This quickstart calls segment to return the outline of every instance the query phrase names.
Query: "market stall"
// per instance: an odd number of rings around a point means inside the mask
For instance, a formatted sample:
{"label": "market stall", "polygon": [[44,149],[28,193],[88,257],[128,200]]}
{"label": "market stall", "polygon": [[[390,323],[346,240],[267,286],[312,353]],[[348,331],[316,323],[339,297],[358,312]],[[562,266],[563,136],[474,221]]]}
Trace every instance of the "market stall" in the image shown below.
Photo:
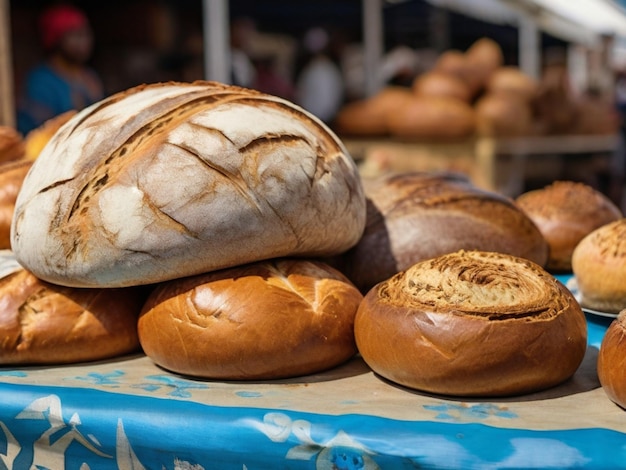
{"label": "market stall", "polygon": [[[372,372],[359,357],[326,372],[287,380],[259,382],[232,382],[206,381],[172,374],[156,366],[142,353],[113,360],[68,366],[38,367],[7,367],[0,369],[0,426],[2,430],[0,457],[6,469],[31,468],[149,469],[268,468],[425,468],[440,469],[463,468],[624,468],[626,432],[623,410],[609,400],[599,384],[595,365],[601,340],[611,318],[587,314],[589,338],[585,359],[573,378],[560,386],[535,394],[498,399],[461,399],[420,393],[389,383]],[[559,278],[567,283],[570,276]]]}

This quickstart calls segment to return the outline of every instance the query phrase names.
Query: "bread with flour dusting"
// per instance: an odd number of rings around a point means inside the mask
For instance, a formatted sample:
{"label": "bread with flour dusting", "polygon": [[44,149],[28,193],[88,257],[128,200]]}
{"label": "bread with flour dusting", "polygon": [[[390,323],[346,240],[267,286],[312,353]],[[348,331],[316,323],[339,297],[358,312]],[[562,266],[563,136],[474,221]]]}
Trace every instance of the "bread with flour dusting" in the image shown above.
{"label": "bread with flour dusting", "polygon": [[365,199],[357,167],[338,138],[317,118],[288,101],[251,90],[211,82],[171,83],[140,86],[109,97],[78,113],[57,132],[36,160],[18,196],[12,230],[12,247],[20,263],[42,279],[62,285],[82,287],[118,287],[153,283],[280,256],[324,256],[343,252],[358,242],[365,224]]}

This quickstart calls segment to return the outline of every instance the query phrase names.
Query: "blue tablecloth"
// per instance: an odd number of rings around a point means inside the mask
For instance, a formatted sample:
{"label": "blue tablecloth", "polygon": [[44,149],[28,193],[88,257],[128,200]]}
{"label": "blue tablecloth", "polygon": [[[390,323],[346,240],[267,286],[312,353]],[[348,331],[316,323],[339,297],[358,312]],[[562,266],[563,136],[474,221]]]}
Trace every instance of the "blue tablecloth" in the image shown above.
{"label": "blue tablecloth", "polygon": [[196,380],[165,372],[141,354],[100,362],[67,366],[0,368],[0,469],[166,469],[170,470],[235,469],[437,469],[584,468],[613,469],[626,468],[626,412],[608,399],[598,381],[596,371],[597,352],[610,318],[588,315],[589,345],[585,360],[573,378],[563,384],[540,393],[497,400],[464,400],[423,394],[389,383],[373,373],[358,356],[340,367],[319,374],[287,380],[260,382],[224,382]]}

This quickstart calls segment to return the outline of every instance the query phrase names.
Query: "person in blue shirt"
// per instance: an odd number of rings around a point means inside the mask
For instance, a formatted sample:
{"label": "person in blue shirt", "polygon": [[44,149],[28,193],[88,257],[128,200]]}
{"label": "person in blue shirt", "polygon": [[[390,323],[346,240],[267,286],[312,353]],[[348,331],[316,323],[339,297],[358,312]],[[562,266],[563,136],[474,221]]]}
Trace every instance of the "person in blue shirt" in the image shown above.
{"label": "person in blue shirt", "polygon": [[93,45],[93,36],[90,24],[84,13],[73,6],[65,5],[57,5],[49,8],[42,13],[39,24],[42,42],[46,55],[45,60],[28,73],[22,94],[17,103],[17,127],[19,132],[25,135],[31,130],[38,127],[48,120],[67,111],[79,110],[104,98],[103,86],[97,73],[87,65],[92,53]]}

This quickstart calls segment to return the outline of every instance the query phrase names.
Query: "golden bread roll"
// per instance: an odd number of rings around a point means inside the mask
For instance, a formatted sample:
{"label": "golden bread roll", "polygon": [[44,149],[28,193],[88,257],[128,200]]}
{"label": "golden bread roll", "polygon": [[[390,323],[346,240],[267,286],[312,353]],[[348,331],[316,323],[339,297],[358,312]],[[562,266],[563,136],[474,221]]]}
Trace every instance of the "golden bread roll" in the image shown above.
{"label": "golden bread roll", "polygon": [[529,103],[516,94],[510,93],[486,93],[477,100],[474,106],[476,117],[477,127],[477,131],[480,135],[498,137],[518,137],[532,134],[534,130],[533,122],[532,109]]}
{"label": "golden bread roll", "polygon": [[467,62],[477,78],[479,88],[484,89],[493,73],[504,65],[504,58],[502,48],[497,42],[492,39],[487,37],[483,37],[474,42],[465,53]]}
{"label": "golden bread roll", "polygon": [[176,373],[215,379],[275,379],[310,374],[336,366],[356,354],[353,331],[354,319],[362,295],[343,275],[328,265],[317,261],[281,259],[256,263],[158,284],[143,307],[138,324],[139,338],[144,351],[157,364]]}
{"label": "golden bread roll", "polygon": [[536,95],[538,91],[538,82],[517,67],[513,66],[503,66],[494,71],[486,85],[486,92],[496,94],[500,93],[513,94],[525,101],[530,103]]}
{"label": "golden bread roll", "polygon": [[619,220],[611,222],[596,229],[584,237],[575,248],[572,254],[572,270],[575,276],[580,296],[580,302],[583,307],[609,313],[617,313],[626,308],[626,218],[620,218]]}
{"label": "golden bread roll", "polygon": [[360,354],[374,372],[396,383],[425,392],[459,396],[503,396],[524,394],[552,387],[570,378],[582,362],[587,346],[587,327],[584,314],[572,294],[557,280],[539,266],[529,261],[504,254],[460,251],[421,262],[377,285],[367,293],[358,310],[355,321],[355,337]]}
{"label": "golden bread roll", "polygon": [[476,95],[481,90],[481,75],[476,73],[476,69],[468,59],[467,55],[463,52],[455,49],[449,49],[440,54],[431,70],[440,72],[454,76],[463,81],[469,88],[472,96]]}
{"label": "golden bread roll", "polygon": [[626,310],[622,310],[618,315],[616,319],[610,324],[605,333],[601,343],[597,363],[598,378],[607,396],[611,400],[622,408],[626,408]]}
{"label": "golden bread roll", "polygon": [[471,98],[471,91],[467,85],[458,77],[447,73],[431,70],[418,76],[413,80],[412,87],[413,92],[419,96],[436,96],[454,98],[462,101],[469,102]]}
{"label": "golden bread roll", "polygon": [[470,104],[458,99],[440,96],[433,96],[416,95],[402,102],[388,117],[387,121],[390,134],[397,137],[427,141],[445,141],[465,139],[474,135],[476,130],[476,119],[474,110]]}
{"label": "golden bread roll", "polygon": [[550,246],[548,261],[546,267],[549,271],[558,272],[569,272],[572,268],[571,260],[574,249],[579,242],[588,234],[601,226],[617,220],[623,217],[621,211],[607,196],[585,183],[569,181],[556,181],[551,184],[542,188],[529,191],[522,194],[516,198],[516,202],[537,226]]}
{"label": "golden bread roll", "polygon": [[0,249],[10,249],[10,232],[16,199],[24,179],[32,164],[32,161],[22,159],[14,161],[0,163]]}
{"label": "golden bread roll", "polygon": [[127,354],[139,350],[137,331],[137,319],[146,295],[138,289],[82,289],[63,287],[42,281],[26,270],[21,269],[0,279],[0,334],[3,339],[0,348],[0,364],[60,364],[99,360]]}
{"label": "golden bread roll", "polygon": [[343,135],[364,136],[378,136],[385,135],[389,133],[387,122],[389,114],[393,113],[399,106],[412,96],[411,90],[406,87],[396,86],[386,86],[377,93],[368,98],[348,103],[342,107],[335,118],[333,125],[334,129],[339,133]]}
{"label": "golden bread roll", "polygon": [[280,256],[327,256],[345,251],[357,242],[364,228],[366,207],[358,168],[337,136],[318,118],[284,99],[247,89],[210,82],[179,83],[171,82],[137,87],[109,97],[79,112],[57,131],[34,162],[18,195],[13,222],[11,245],[20,263],[40,278],[58,284],[79,287],[120,287],[149,284]]}
{"label": "golden bread roll", "polygon": [[13,127],[4,125],[0,125],[0,162],[17,160],[23,158],[25,150],[24,142],[20,133]]}
{"label": "golden bread roll", "polygon": [[24,158],[28,160],[33,160],[37,158],[47,143],[63,124],[76,114],[76,110],[70,110],[46,121],[40,126],[32,130],[25,136],[24,141],[25,151]]}
{"label": "golden bread roll", "polygon": [[391,174],[363,180],[368,202],[367,222],[363,236],[356,246],[341,256],[342,271],[363,291],[420,261],[462,249],[502,252],[529,259],[543,266],[548,258],[548,244],[538,229],[527,215],[511,200],[497,193],[476,188],[465,176],[449,173],[416,173]]}

